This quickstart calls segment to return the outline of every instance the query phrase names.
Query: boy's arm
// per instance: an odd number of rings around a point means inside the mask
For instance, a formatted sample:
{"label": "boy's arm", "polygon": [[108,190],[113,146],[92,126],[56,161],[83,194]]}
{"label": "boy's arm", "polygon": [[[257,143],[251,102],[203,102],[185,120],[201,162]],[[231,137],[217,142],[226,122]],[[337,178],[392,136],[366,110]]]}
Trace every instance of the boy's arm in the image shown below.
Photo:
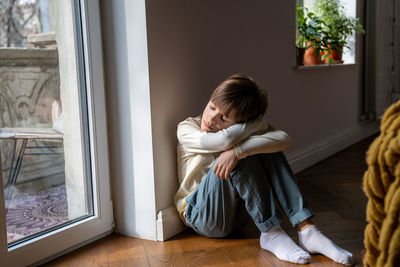
{"label": "boy's arm", "polygon": [[282,151],[289,147],[291,144],[291,140],[287,133],[283,131],[279,130],[272,130],[274,131],[269,131],[263,134],[257,135],[253,135],[249,137],[240,143],[235,146],[234,148],[236,152],[238,159],[244,158],[250,155],[265,153],[272,153]]}
{"label": "boy's arm", "polygon": [[251,135],[262,130],[266,130],[268,126],[266,123],[261,120],[248,123],[236,124],[215,133],[202,131],[200,128],[189,121],[185,120],[178,125],[177,136],[180,143],[193,153],[211,153],[224,151],[231,148]]}
{"label": "boy's arm", "polygon": [[264,134],[256,135],[251,136],[237,145],[233,148],[222,152],[214,165],[213,170],[217,177],[227,180],[230,176],[231,172],[236,165],[239,159],[241,159],[251,155],[263,153],[272,153],[284,150],[291,144],[291,139],[285,132],[277,130],[272,130]]}

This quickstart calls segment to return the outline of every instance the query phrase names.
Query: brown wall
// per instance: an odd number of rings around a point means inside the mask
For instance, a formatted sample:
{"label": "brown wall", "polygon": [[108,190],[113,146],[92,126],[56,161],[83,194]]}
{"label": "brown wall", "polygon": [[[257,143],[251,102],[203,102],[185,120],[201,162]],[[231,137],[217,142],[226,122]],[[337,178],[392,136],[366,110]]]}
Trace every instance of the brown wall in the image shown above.
{"label": "brown wall", "polygon": [[294,143],[287,153],[289,159],[328,145],[331,140],[343,140],[350,137],[349,142],[355,142],[365,124],[358,119],[361,112],[362,64],[361,60],[363,46],[359,37],[356,64],[349,66],[302,70],[295,69],[295,16],[294,1],[266,1],[262,0],[244,1],[221,0],[189,1],[168,0],[170,1],[146,1],[149,63],[156,196],[158,210],[165,208],[172,203],[172,196],[177,187],[176,169],[176,124],[189,116],[195,116],[200,114],[212,90],[228,75],[240,72],[253,76],[268,92],[270,105],[267,118],[275,127],[287,131],[292,138]]}

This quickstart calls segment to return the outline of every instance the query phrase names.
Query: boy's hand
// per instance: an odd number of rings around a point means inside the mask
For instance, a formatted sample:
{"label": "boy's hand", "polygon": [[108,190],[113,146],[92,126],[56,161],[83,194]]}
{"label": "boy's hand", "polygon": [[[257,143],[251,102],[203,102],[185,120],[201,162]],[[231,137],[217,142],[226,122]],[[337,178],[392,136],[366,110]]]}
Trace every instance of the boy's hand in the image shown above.
{"label": "boy's hand", "polygon": [[231,172],[236,165],[238,161],[238,159],[235,151],[234,148],[228,150],[221,153],[216,162],[214,165],[213,170],[217,177],[221,178],[222,179],[228,180]]}

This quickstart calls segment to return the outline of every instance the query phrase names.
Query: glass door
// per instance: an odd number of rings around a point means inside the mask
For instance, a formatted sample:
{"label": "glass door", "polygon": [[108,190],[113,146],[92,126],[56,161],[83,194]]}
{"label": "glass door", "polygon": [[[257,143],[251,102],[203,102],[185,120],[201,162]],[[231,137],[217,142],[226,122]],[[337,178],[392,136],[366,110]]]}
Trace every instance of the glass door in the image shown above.
{"label": "glass door", "polygon": [[3,187],[0,191],[0,261],[8,266],[23,266],[45,260],[54,255],[88,240],[104,235],[112,230],[112,212],[109,187],[106,124],[99,11],[99,1],[68,0],[64,1],[42,0],[7,0],[0,3],[0,91],[0,183]]}

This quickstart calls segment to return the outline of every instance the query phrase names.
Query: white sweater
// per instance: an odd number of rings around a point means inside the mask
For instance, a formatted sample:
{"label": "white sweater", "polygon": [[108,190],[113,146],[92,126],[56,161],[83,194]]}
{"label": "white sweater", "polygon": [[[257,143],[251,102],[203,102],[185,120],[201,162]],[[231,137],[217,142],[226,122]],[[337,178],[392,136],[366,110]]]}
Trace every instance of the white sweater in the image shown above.
{"label": "white sweater", "polygon": [[279,130],[275,130],[263,120],[257,120],[253,122],[240,124],[236,124],[220,131],[213,133],[202,131],[200,125],[200,117],[194,118],[190,117],[178,124],[177,135],[179,142],[177,148],[178,177],[180,186],[174,198],[177,209],[181,218],[185,222],[185,213],[187,204],[185,198],[195,191],[209,170],[213,162],[219,153],[234,147],[238,158],[242,159],[250,155],[265,153],[272,153],[282,151],[292,144],[290,138],[285,132]]}

